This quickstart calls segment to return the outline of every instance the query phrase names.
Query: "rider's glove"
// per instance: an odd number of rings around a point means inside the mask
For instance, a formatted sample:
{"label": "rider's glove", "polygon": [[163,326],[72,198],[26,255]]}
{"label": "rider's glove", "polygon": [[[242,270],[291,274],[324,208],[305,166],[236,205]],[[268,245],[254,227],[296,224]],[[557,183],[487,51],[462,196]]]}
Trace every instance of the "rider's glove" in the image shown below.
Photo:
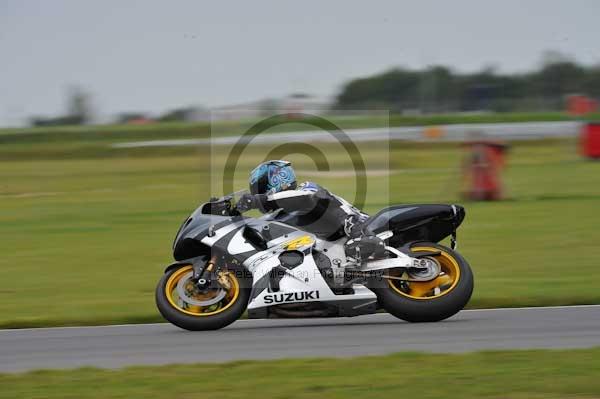
{"label": "rider's glove", "polygon": [[236,209],[241,213],[245,212],[249,210],[254,209],[258,207],[257,200],[252,194],[246,193],[241,196],[236,205]]}

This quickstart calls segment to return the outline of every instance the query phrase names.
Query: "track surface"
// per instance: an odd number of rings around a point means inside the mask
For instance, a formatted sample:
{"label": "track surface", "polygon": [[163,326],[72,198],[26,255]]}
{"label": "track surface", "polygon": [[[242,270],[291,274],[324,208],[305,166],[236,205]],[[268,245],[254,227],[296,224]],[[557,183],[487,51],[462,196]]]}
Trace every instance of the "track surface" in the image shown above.
{"label": "track surface", "polygon": [[353,318],[277,320],[241,320],[220,331],[190,333],[167,324],[53,328],[14,330],[0,330],[0,372],[11,372],[43,368],[70,368],[84,366],[114,368],[138,364],[152,365],[174,363],[208,362],[247,359],[269,359],[291,357],[355,356],[403,351],[460,352],[488,349],[553,348],[571,348],[600,346],[600,306],[506,309],[463,311],[456,316],[443,322],[427,324],[411,324],[400,321],[387,314],[378,314]]}

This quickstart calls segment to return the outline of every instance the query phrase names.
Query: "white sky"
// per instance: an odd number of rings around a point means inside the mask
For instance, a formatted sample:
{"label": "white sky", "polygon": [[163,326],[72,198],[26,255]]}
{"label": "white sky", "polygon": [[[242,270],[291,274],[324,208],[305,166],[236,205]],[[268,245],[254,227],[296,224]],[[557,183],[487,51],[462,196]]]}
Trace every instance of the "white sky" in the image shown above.
{"label": "white sky", "polygon": [[0,126],[20,124],[30,115],[53,115],[65,112],[65,92],[69,85],[79,84],[91,92],[98,111],[105,115],[126,111],[160,112],[175,107],[189,105],[215,106],[280,96],[299,91],[325,96],[335,94],[343,83],[352,78],[379,72],[393,66],[421,67],[432,64],[445,64],[463,71],[472,71],[493,64],[504,71],[526,70],[538,66],[543,50],[559,50],[586,64],[600,63],[600,2],[592,0],[566,1],[557,0],[447,1],[282,1],[128,1],[0,0]]}

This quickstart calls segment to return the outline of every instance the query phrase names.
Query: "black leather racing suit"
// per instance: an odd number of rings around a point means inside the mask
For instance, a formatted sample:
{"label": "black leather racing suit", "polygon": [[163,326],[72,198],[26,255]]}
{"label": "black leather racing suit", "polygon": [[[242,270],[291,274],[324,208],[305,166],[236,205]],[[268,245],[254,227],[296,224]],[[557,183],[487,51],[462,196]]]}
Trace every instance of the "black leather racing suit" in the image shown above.
{"label": "black leather racing suit", "polygon": [[384,242],[367,231],[365,223],[370,215],[362,212],[342,198],[333,194],[326,189],[312,182],[305,182],[296,189],[272,194],[245,194],[238,203],[237,208],[241,211],[256,208],[264,213],[277,212],[274,216],[275,220],[294,226],[328,240],[336,240],[345,236],[350,237],[345,246],[347,255],[362,261],[372,255],[379,256],[384,250]]}

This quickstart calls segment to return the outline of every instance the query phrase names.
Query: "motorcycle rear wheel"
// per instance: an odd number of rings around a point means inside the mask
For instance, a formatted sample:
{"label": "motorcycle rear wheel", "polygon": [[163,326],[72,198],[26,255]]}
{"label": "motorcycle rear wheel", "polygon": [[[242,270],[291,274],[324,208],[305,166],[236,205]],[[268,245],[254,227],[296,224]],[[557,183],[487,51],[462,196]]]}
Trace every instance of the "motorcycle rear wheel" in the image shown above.
{"label": "motorcycle rear wheel", "polygon": [[245,311],[249,300],[251,283],[247,274],[242,271],[232,270],[223,271],[221,277],[230,288],[219,290],[210,290],[193,294],[193,298],[199,302],[204,301],[208,302],[215,301],[208,306],[201,306],[196,303],[190,303],[180,296],[180,291],[188,282],[184,280],[190,277],[192,270],[192,265],[182,265],[184,266],[167,271],[158,282],[155,292],[155,298],[156,304],[161,314],[166,320],[179,327],[191,331],[214,330],[222,328],[236,321]]}
{"label": "motorcycle rear wheel", "polygon": [[[432,257],[439,263],[442,273],[431,281],[421,282],[408,282],[390,278],[371,282],[371,289],[376,293],[380,305],[389,313],[401,319],[411,322],[433,322],[443,320],[455,314],[464,308],[470,299],[474,288],[474,280],[472,271],[466,260],[457,252],[442,245],[431,243],[418,243],[411,247],[412,252],[421,252],[440,251],[439,255]],[[387,275],[395,278],[393,270],[388,270]]]}

